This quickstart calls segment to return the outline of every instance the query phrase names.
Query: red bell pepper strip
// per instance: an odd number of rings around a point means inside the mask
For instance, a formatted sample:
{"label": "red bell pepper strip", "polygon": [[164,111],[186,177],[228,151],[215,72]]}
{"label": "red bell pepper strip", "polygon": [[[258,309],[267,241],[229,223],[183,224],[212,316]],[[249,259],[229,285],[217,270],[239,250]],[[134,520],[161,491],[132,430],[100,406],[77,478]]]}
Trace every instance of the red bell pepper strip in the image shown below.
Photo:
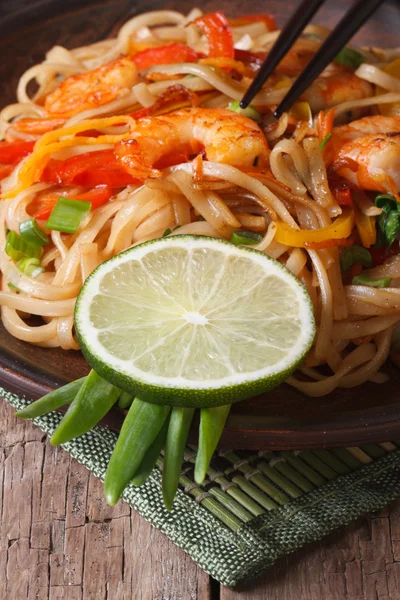
{"label": "red bell pepper strip", "polygon": [[0,142],[0,164],[15,165],[26,156],[32,152],[36,141],[23,142],[25,141],[14,141],[12,142]]}
{"label": "red bell pepper strip", "polygon": [[16,165],[26,156],[32,152],[36,141],[22,142],[24,141],[11,141],[13,142],[2,141],[0,144],[0,181],[10,175]]}
{"label": "red bell pepper strip", "polygon": [[[38,197],[32,204],[29,211],[35,219],[43,220],[48,219],[60,195],[53,192]],[[68,196],[70,198],[74,200],[89,201],[91,202],[92,210],[106,203],[115,193],[112,189],[106,186],[99,186],[81,194]]]}
{"label": "red bell pepper strip", "polygon": [[126,172],[124,168],[120,166],[114,154],[113,150],[101,150],[77,155],[62,161],[51,159],[45,168],[40,181],[51,183],[61,183],[67,185],[80,185],[88,187],[95,187],[100,185],[104,185],[114,188],[124,187],[138,181]]}
{"label": "red bell pepper strip", "polygon": [[273,16],[268,13],[263,14],[245,15],[241,17],[233,18],[229,18],[228,22],[231,27],[239,27],[248,25],[254,23],[260,22],[264,22],[270,32],[278,29],[277,25],[275,20]]}
{"label": "red bell pepper strip", "polygon": [[352,195],[350,187],[344,182],[337,182],[331,186],[331,190],[339,206],[346,206],[353,207],[353,202]]}
{"label": "red bell pepper strip", "polygon": [[197,25],[203,32],[207,38],[209,49],[208,58],[221,57],[234,58],[234,45],[232,32],[228,21],[223,13],[219,11],[204,15],[194,20],[193,23]]}
{"label": "red bell pepper strip", "polygon": [[198,59],[198,55],[194,50],[187,46],[179,43],[174,43],[168,45],[146,49],[131,56],[131,60],[135,63],[139,71],[162,64],[173,64],[185,62],[196,62]]}
{"label": "red bell pepper strip", "polygon": [[10,165],[0,164],[0,181],[5,178],[9,176],[13,170],[14,169],[14,165]]}

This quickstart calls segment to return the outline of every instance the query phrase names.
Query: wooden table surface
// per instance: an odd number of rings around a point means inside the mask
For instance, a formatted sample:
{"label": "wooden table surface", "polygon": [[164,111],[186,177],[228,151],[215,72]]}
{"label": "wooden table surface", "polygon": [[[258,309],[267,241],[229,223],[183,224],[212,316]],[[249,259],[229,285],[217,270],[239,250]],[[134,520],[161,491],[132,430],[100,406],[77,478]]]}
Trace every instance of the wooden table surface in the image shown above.
{"label": "wooden table surface", "polygon": [[231,591],[215,582],[193,563],[190,558],[122,501],[112,508],[107,506],[103,498],[102,484],[63,450],[51,447],[43,432],[33,425],[16,419],[10,406],[0,399],[0,575],[0,600],[346,600],[400,600],[400,501],[380,513],[364,519],[279,561],[261,577],[239,591]]}
{"label": "wooden table surface", "polygon": [[[112,509],[105,504],[101,483],[60,448],[51,447],[45,435],[33,425],[16,419],[10,406],[0,399],[0,572],[0,600],[312,600],[400,600],[400,501],[378,514],[364,519],[279,561],[260,578],[239,591],[231,591],[215,582],[193,563],[188,556],[121,501]],[[0,3],[0,17],[30,5],[33,0],[15,0]],[[271,0],[267,8],[276,13],[287,12],[289,2]],[[339,10],[350,4],[348,0],[329,4]],[[399,35],[394,22],[393,35]]]}

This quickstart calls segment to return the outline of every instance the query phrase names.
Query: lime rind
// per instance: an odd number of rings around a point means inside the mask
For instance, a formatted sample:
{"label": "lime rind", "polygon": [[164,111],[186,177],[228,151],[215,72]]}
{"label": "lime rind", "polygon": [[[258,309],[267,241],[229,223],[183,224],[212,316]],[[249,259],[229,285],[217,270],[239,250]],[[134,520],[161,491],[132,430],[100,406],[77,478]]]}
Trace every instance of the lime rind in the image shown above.
{"label": "lime rind", "polygon": [[[247,398],[269,390],[283,382],[299,365],[311,347],[315,334],[315,325],[311,300],[301,282],[281,264],[255,249],[235,246],[223,240],[198,236],[173,236],[143,243],[120,254],[101,264],[85,282],[76,304],[75,321],[78,338],[85,357],[99,374],[124,390],[155,403],[189,406],[218,406]],[[203,372],[200,379],[180,376],[164,376],[153,373],[163,365],[151,365],[151,352],[144,351],[145,359],[141,359],[146,371],[135,366],[127,340],[134,339],[141,348],[148,342],[146,335],[154,338],[154,320],[163,310],[164,322],[157,327],[158,343],[160,347],[159,362],[165,362],[164,369],[176,369],[180,356],[177,346],[187,347],[193,332],[175,313],[177,300],[173,292],[173,286],[182,281],[189,271],[184,259],[175,261],[175,277],[167,277],[168,265],[162,264],[162,253],[167,249],[183,256],[195,252],[218,252],[233,261],[236,267],[241,262],[243,298],[250,300],[257,292],[257,284],[251,292],[248,284],[255,277],[245,268],[246,262],[271,277],[272,291],[279,296],[279,287],[287,287],[288,296],[296,300],[299,335],[281,353],[282,357],[269,366],[250,370],[240,370],[240,338],[233,340],[223,322],[224,310],[229,302],[238,305],[238,295],[232,290],[232,297],[219,298],[217,294],[225,292],[219,282],[215,261],[207,261],[208,276],[212,282],[209,296],[211,309],[221,312],[218,335],[210,336],[218,340],[222,368],[213,367],[215,372],[221,372],[226,355],[237,351],[239,358],[233,371],[217,378],[207,378]],[[261,321],[257,312],[255,320],[256,327],[249,326],[250,338],[244,358],[248,365],[257,364],[257,346],[268,333],[268,313]],[[160,250],[159,261],[155,267],[154,284],[159,293],[154,296],[152,306],[146,305],[146,284],[138,268],[151,254],[153,262]],[[126,317],[132,292],[132,272],[123,283],[116,273],[135,268],[134,280],[140,303],[134,311],[139,322],[133,323],[130,332]],[[293,330],[297,315],[292,303],[285,304],[285,298],[281,293],[279,310],[285,312],[278,330],[286,340],[289,330]],[[181,308],[189,315],[194,303],[190,293],[178,299],[186,305]],[[111,286],[115,285],[117,293],[110,303],[116,310],[106,320],[111,297],[106,295]],[[207,341],[196,339],[194,355],[198,349],[198,363],[201,367],[202,347]],[[94,326],[90,308],[95,305],[95,318],[102,327],[98,330]],[[191,292],[201,285],[201,277],[195,277]],[[280,349],[279,345],[270,344],[272,354],[278,355]],[[164,282],[171,286],[171,293],[165,294]],[[106,343],[113,344],[113,354],[105,347]],[[175,337],[167,329],[171,327],[177,329]],[[246,321],[246,304],[241,309]],[[107,329],[114,327],[117,320],[116,333]],[[228,316],[227,322],[232,324],[233,318]],[[171,343],[165,345],[165,339],[169,339]],[[197,301],[202,290],[198,289]],[[261,341],[253,340],[258,336]]]}

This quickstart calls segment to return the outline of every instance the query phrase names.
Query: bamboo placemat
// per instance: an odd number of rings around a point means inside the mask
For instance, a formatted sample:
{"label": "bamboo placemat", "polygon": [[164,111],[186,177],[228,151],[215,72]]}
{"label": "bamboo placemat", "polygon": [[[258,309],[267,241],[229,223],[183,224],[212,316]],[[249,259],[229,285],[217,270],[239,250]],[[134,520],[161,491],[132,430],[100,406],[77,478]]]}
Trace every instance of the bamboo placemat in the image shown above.
{"label": "bamboo placemat", "polygon": [[[190,555],[198,565],[223,584],[232,587],[255,576],[278,558],[309,542],[314,541],[367,512],[377,510],[400,495],[400,442],[386,442],[355,447],[330,450],[263,452],[223,450],[214,457],[205,482],[201,485],[196,484],[193,477],[196,449],[187,447],[177,495],[172,512],[167,512],[162,501],[161,482],[162,459],[145,485],[140,488],[128,487],[122,497],[144,517]],[[102,480],[118,434],[99,426],[83,436],[62,447]],[[33,421],[50,436],[62,417],[56,412]],[[18,410],[29,402],[0,388],[0,395]]]}

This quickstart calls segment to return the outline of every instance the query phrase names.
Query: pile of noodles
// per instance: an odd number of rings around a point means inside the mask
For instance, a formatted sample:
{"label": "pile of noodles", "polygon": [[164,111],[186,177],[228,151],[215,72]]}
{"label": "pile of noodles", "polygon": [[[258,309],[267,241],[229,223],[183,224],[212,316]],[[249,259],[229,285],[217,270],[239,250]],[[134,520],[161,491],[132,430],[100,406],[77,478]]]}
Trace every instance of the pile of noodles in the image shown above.
{"label": "pile of noodles", "polygon": [[[27,208],[38,193],[48,190],[64,195],[80,193],[82,189],[35,182],[0,203],[0,267],[2,275],[0,298],[3,325],[11,334],[21,340],[48,348],[79,349],[74,333],[73,311],[76,297],[86,277],[103,261],[135,244],[162,236],[170,228],[174,235],[183,233],[228,238],[239,228],[263,232],[263,240],[254,247],[286,265],[306,287],[313,302],[318,328],[315,344],[301,370],[287,382],[310,396],[325,395],[337,387],[348,388],[367,381],[384,382],[387,378],[380,370],[389,353],[393,329],[400,319],[400,255],[392,258],[390,264],[370,270],[371,277],[391,277],[393,287],[385,289],[343,284],[338,249],[309,250],[285,246],[274,240],[277,217],[294,227],[313,229],[327,226],[342,212],[329,190],[327,174],[313,123],[301,122],[291,135],[286,134],[290,118],[284,113],[277,126],[265,129],[272,152],[270,158],[273,177],[246,173],[228,164],[196,160],[165,169],[161,178],[149,179],[142,185],[125,187],[107,204],[88,213],[78,231],[73,236],[50,231],[51,240],[41,260],[46,270],[35,279],[24,275],[5,253],[6,230],[19,230],[19,224],[30,217]],[[58,86],[63,78],[98,67],[129,51],[130,44],[154,40],[185,43],[198,52],[206,53],[206,41],[197,28],[188,24],[202,13],[197,8],[187,16],[173,11],[158,11],[134,17],[122,27],[117,37],[70,51],[57,45],[49,51],[44,62],[31,68],[21,77],[17,91],[18,102],[5,108],[0,114],[0,136],[12,132],[14,139],[32,140],[39,137],[12,129],[19,118],[47,116],[41,100]],[[199,96],[201,106],[215,108],[226,107],[230,100],[240,100],[250,80],[247,76],[239,80],[212,65],[192,63],[157,66],[154,70],[169,77],[135,84],[128,95],[97,108],[84,111],[66,121],[63,127],[68,129],[93,119],[102,134],[101,144],[94,139],[87,146],[74,133],[56,158],[64,158],[84,152],[110,148],[120,139],[125,139],[134,123],[122,118],[100,125],[100,118],[128,114],[140,108],[153,105],[167,88],[178,83]],[[380,69],[384,62],[400,55],[395,49],[389,53],[372,48],[364,50],[369,64],[360,68],[359,76],[383,89],[382,95],[343,103],[336,108],[336,116],[347,115],[364,107],[400,101],[400,82]],[[235,47],[245,50],[268,50],[280,32],[269,31],[262,21],[233,29]],[[274,89],[265,87],[253,102],[260,107],[273,107],[282,99],[291,83],[284,83]],[[323,38],[327,31],[311,25],[306,32],[311,35],[304,43],[318,47],[315,37]],[[3,192],[17,187],[20,166],[3,183]],[[34,96],[28,92],[33,79],[38,86]]]}

